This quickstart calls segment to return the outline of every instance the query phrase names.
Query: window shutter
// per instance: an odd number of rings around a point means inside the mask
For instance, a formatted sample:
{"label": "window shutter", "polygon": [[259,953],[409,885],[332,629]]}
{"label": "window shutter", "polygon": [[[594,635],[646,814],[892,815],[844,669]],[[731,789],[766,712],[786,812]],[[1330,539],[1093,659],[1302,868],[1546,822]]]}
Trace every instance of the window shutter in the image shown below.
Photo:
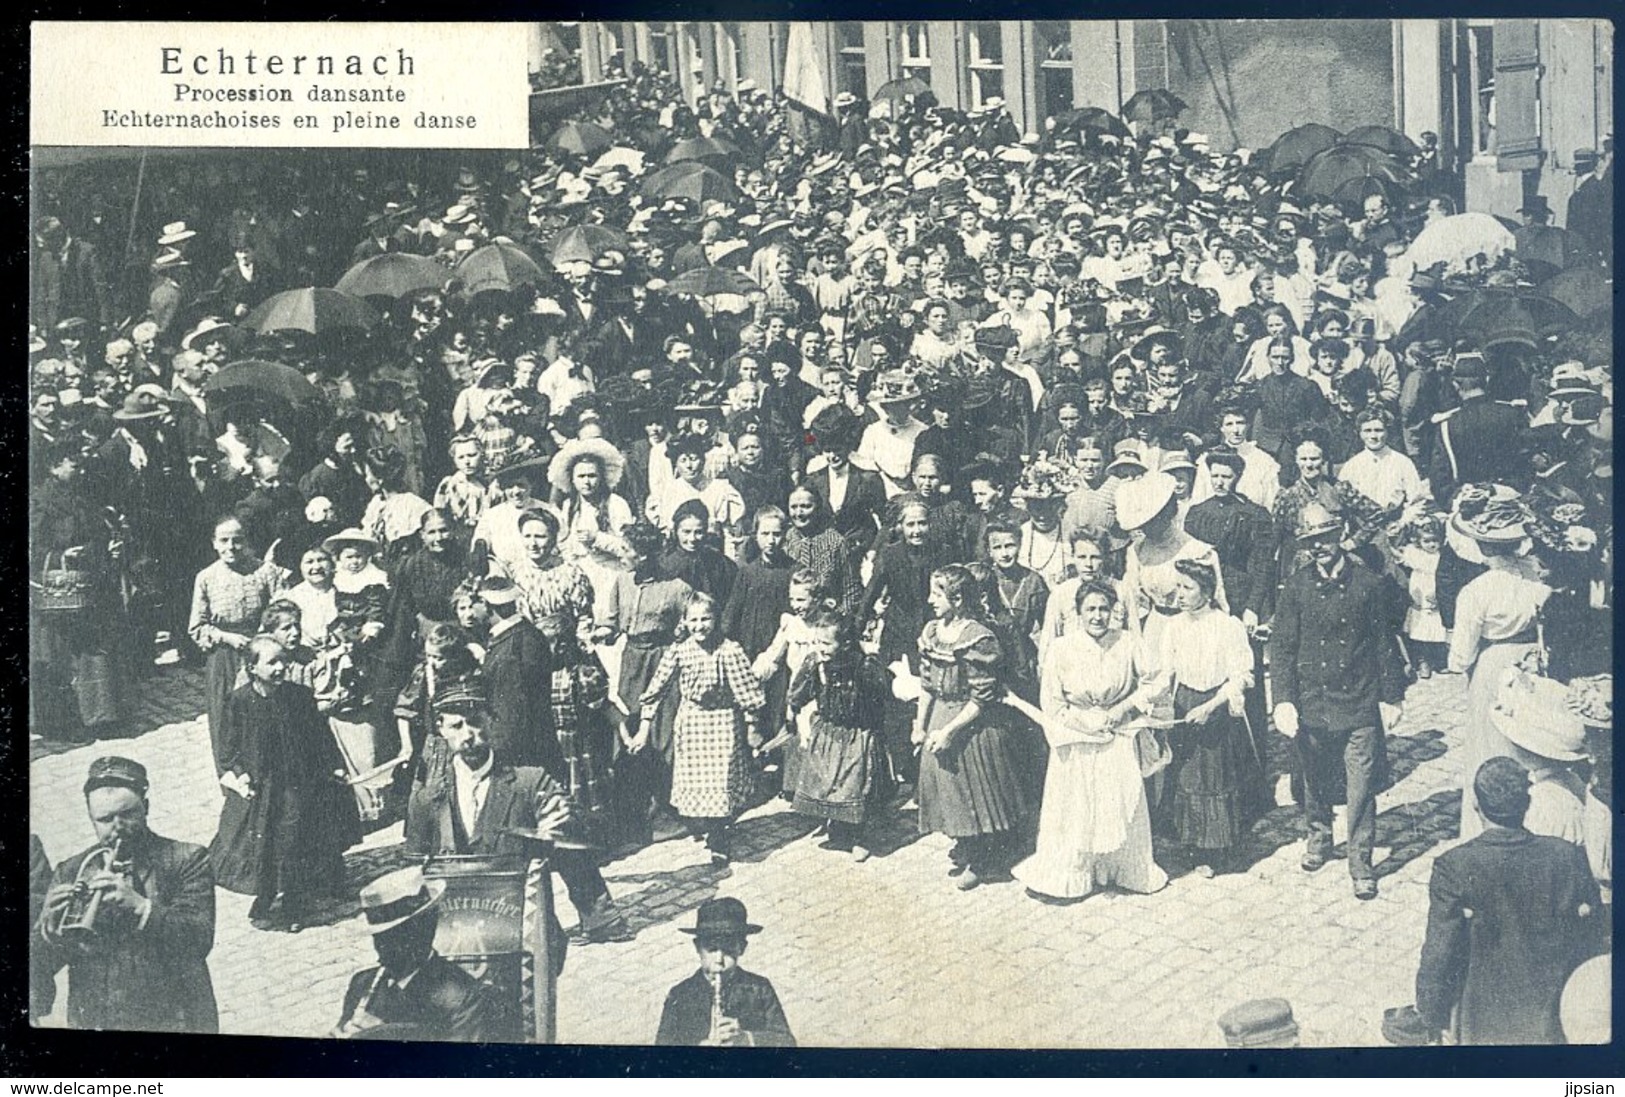
{"label": "window shutter", "polygon": [[1500,171],[1520,171],[1540,168],[1543,157],[1540,127],[1539,82],[1542,71],[1539,54],[1537,21],[1532,19],[1497,19],[1494,26],[1496,151]]}

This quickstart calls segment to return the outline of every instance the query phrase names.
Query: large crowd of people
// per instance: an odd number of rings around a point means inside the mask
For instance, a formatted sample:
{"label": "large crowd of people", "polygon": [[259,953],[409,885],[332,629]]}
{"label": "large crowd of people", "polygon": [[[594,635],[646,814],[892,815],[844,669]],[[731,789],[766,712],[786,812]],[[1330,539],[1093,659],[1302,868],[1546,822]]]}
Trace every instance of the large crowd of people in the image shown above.
{"label": "large crowd of people", "polygon": [[[1544,202],[1527,201],[1518,226],[1464,213],[1432,140],[1377,149],[1393,170],[1311,187],[1287,137],[1270,150],[1221,152],[1176,122],[1071,112],[1024,136],[997,103],[967,114],[904,96],[873,110],[843,94],[833,120],[810,120],[748,82],[688,105],[664,75],[640,70],[513,157],[383,159],[349,174],[301,156],[153,158],[132,195],[129,164],[69,166],[37,178],[30,359],[31,728],[48,740],[92,740],[123,729],[136,679],[200,661],[207,669],[209,744],[227,800],[209,862],[219,885],[256,897],[250,917],[265,932],[299,930],[363,829],[400,819],[416,853],[519,852],[518,830],[562,840],[558,867],[589,943],[628,935],[598,864],[654,841],[694,838],[726,864],[738,815],[774,795],[828,827],[828,845],[884,874],[875,828],[905,810],[951,841],[944,871],[959,890],[1017,880],[1037,902],[1073,903],[1105,887],[1155,893],[1174,875],[1247,871],[1250,833],[1288,772],[1305,828],[1304,871],[1345,858],[1355,898],[1377,895],[1376,804],[1411,682],[1464,673],[1461,838],[1502,843],[1456,889],[1435,884],[1417,1006],[1424,1033],[1488,1041],[1555,1040],[1556,993],[1596,943],[1591,909],[1610,894],[1611,674],[1611,293],[1591,308],[1585,293],[1612,282],[1610,234],[1588,225],[1555,260]],[[1513,862],[1510,834],[1559,839],[1585,873],[1563,881],[1563,902],[1518,906],[1519,932],[1543,934],[1539,966],[1519,957],[1517,1001],[1479,985],[1488,937],[1461,928],[1510,904],[1461,890],[1530,889]],[[92,804],[145,798],[146,779],[112,765],[86,785]],[[1599,217],[1613,153],[1603,149],[1574,216]],[[134,999],[79,1011],[97,1024],[153,1024]],[[1347,805],[1347,843],[1333,844],[1334,806]],[[144,926],[153,903],[119,895]]]}

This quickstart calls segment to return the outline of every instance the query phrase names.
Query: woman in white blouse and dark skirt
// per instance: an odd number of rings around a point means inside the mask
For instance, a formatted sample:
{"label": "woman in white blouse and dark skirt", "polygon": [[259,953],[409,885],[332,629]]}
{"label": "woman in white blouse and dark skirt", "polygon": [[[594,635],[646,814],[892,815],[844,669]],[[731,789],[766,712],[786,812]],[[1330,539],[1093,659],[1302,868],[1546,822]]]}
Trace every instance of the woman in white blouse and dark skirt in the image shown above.
{"label": "woman in white blouse and dark skirt", "polygon": [[1261,797],[1264,769],[1244,715],[1244,693],[1253,682],[1253,657],[1243,623],[1213,605],[1218,579],[1213,568],[1197,560],[1176,560],[1179,614],[1165,621],[1158,640],[1157,668],[1171,697],[1175,726],[1170,733],[1171,758],[1158,807],[1159,829],[1191,852],[1197,875],[1206,877],[1235,866],[1236,856]]}

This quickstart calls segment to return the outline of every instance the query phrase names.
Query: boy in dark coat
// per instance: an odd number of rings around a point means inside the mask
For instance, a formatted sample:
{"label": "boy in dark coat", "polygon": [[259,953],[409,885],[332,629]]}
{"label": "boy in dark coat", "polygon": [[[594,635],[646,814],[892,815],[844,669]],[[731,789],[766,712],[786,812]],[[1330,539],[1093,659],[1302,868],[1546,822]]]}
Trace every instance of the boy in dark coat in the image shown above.
{"label": "boy in dark coat", "polygon": [[763,928],[748,922],[746,908],[737,898],[710,899],[699,907],[694,928],[681,930],[694,936],[700,970],[672,988],[666,998],[655,1044],[665,1046],[796,1046],[772,983],[737,966],[746,947],[748,938]]}

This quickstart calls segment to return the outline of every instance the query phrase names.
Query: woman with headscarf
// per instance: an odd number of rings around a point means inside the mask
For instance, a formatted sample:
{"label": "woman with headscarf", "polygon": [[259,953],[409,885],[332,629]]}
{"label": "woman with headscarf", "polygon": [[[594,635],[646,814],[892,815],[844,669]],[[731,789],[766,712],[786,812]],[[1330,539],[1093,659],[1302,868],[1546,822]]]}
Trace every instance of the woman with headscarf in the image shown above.
{"label": "woman with headscarf", "polygon": [[844,613],[856,612],[862,593],[859,571],[847,542],[834,527],[833,518],[822,496],[808,486],[800,485],[789,494],[787,508],[791,526],[785,541],[785,552],[800,565],[813,572],[825,597],[835,600],[837,611]]}

